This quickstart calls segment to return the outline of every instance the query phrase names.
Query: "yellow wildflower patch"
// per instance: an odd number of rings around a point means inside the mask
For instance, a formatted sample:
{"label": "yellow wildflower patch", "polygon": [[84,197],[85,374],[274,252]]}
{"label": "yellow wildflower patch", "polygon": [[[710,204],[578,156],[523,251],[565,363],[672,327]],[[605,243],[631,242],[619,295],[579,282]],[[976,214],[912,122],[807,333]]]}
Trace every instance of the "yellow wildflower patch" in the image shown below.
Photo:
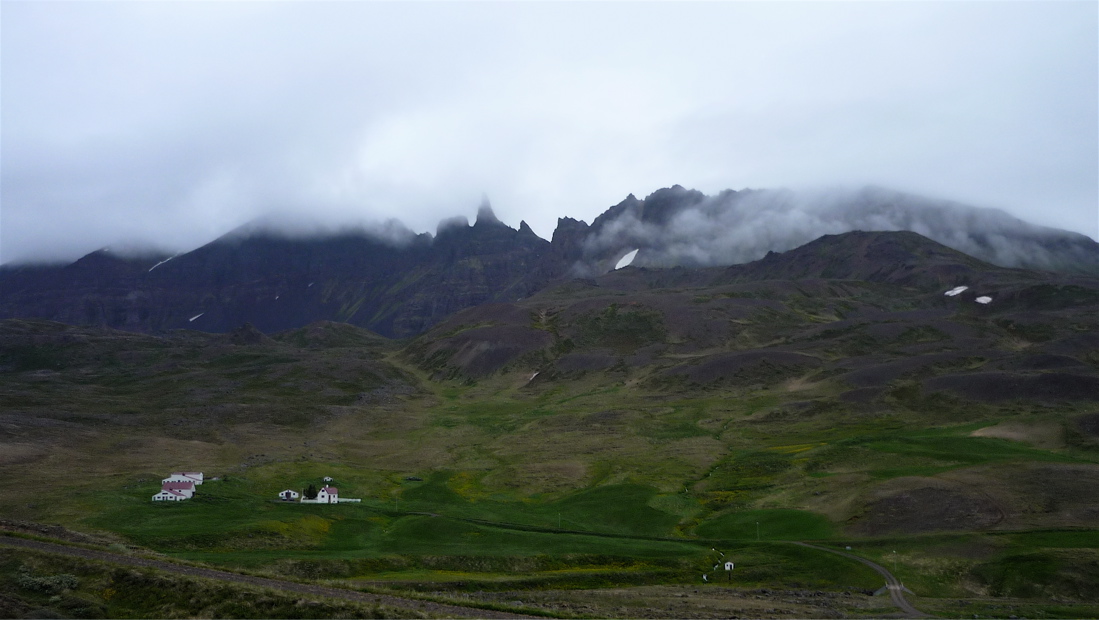
{"label": "yellow wildflower patch", "polygon": [[826,444],[824,443],[812,443],[808,444],[793,444],[768,448],[769,451],[776,452],[783,454],[795,454],[807,451]]}

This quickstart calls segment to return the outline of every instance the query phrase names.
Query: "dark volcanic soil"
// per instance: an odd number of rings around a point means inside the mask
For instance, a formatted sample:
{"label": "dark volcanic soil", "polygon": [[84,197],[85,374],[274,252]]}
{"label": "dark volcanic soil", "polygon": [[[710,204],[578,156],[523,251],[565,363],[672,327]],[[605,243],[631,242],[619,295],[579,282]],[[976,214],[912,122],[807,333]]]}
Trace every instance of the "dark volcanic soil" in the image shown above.
{"label": "dark volcanic soil", "polygon": [[1077,421],[1077,425],[1080,430],[1086,434],[1093,437],[1099,437],[1099,412],[1081,416]]}
{"label": "dark volcanic soil", "polygon": [[782,376],[790,374],[798,374],[821,365],[820,360],[814,357],[791,352],[763,350],[745,352],[725,353],[710,356],[698,364],[679,367],[666,371],[669,376],[685,375],[694,383],[707,383],[723,380],[735,379],[741,376],[751,378],[760,375]]}
{"label": "dark volcanic soil", "polygon": [[1099,377],[1061,372],[1050,372],[1032,375],[1013,373],[982,372],[975,373],[947,375],[930,379],[924,382],[924,388],[929,391],[950,390],[970,399],[981,401],[1026,400],[1035,401],[1085,400],[1099,401]]}
{"label": "dark volcanic soil", "polygon": [[870,536],[895,533],[908,534],[942,531],[966,531],[983,529],[994,525],[1003,519],[1003,514],[996,505],[987,499],[965,494],[955,490],[926,487],[898,493],[871,503],[864,514],[853,519],[849,527],[853,533]]}

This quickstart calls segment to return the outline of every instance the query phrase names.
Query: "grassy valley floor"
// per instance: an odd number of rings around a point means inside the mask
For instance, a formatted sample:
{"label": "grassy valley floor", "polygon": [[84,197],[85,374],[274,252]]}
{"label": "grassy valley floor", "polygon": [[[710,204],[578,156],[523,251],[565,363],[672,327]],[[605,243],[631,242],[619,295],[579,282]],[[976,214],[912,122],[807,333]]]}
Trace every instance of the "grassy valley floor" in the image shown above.
{"label": "grassy valley floor", "polygon": [[[244,343],[236,336],[179,332],[152,336],[32,321],[0,322],[0,519],[61,525],[131,550],[264,575],[526,607],[550,614],[607,617],[877,617],[897,612],[886,596],[872,596],[884,578],[854,559],[790,544],[796,540],[857,554],[889,569],[910,591],[918,609],[941,616],[1096,617],[1099,611],[1099,366],[1095,296],[1016,287],[991,308],[912,288],[860,281],[766,281],[652,291],[644,281],[673,275],[634,270],[591,284],[578,280],[514,304],[497,304],[463,311],[412,342],[392,342],[347,325],[321,324]],[[118,616],[288,615],[305,612],[284,600],[260,608],[116,605],[106,598],[108,568],[89,568],[74,591],[95,614]],[[22,570],[36,579],[86,570],[51,559],[4,550],[5,591],[24,602],[74,616],[81,607],[19,585]],[[203,471],[208,479],[190,501],[152,503],[162,478],[178,470]],[[317,505],[278,501],[278,492],[321,485],[324,476],[355,504]],[[317,608],[320,615],[370,615],[374,609]]]}

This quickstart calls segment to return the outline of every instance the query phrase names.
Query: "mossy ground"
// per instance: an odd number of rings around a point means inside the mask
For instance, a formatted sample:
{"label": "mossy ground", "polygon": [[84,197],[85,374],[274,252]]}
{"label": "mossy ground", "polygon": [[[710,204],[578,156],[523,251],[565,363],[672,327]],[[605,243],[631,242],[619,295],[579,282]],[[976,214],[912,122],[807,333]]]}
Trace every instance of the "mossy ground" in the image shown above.
{"label": "mossy ground", "polygon": [[[875,590],[881,579],[859,563],[786,543],[805,539],[852,550],[892,567],[930,608],[989,609],[983,599],[1010,599],[1036,614],[1086,615],[1088,607],[1050,606],[1055,599],[1090,605],[1099,589],[1094,518],[1099,442],[1075,422],[1094,411],[1094,402],[1032,399],[980,402],[923,388],[925,378],[1017,362],[1011,355],[1061,338],[1064,351],[1094,322],[1081,315],[1048,328],[1038,343],[1018,341],[1017,328],[965,314],[932,324],[856,323],[844,328],[816,329],[865,303],[854,297],[826,302],[741,291],[741,296],[714,295],[693,303],[702,317],[680,322],[647,306],[598,304],[570,325],[560,307],[533,322],[614,362],[598,370],[554,374],[552,359],[515,359],[488,376],[441,379],[407,353],[412,349],[345,330],[293,333],[256,346],[229,345],[213,336],[182,334],[169,339],[91,332],[60,339],[46,324],[16,326],[54,344],[6,349],[0,357],[0,390],[7,431],[0,439],[0,516],[112,532],[122,540],[184,559],[311,578],[384,582],[394,587],[459,591],[548,590],[702,584],[720,552],[735,558],[737,586]],[[666,373],[732,347],[804,347],[822,366],[791,368],[760,364],[733,379],[702,385]],[[988,508],[989,522],[977,530],[954,527],[949,502],[915,507],[917,520],[931,524],[925,535],[859,528],[915,491],[922,498],[956,498]],[[222,478],[202,485],[194,499],[176,504],[152,504],[161,477],[182,468]],[[278,502],[277,492],[319,482],[333,476],[342,496],[362,498],[362,503],[321,506]],[[951,352],[953,333],[982,334],[991,351],[961,351],[928,364],[920,356]],[[911,311],[919,304],[891,300],[878,288],[850,285],[844,295],[871,290],[878,308]],[[725,341],[714,341],[702,316],[727,302],[735,320],[721,316]],[[857,389],[877,390],[869,401],[848,398]],[[527,363],[549,364],[536,377]],[[665,349],[645,353],[654,339]]]}
{"label": "mossy ground", "polygon": [[[193,617],[228,618],[386,618],[419,617],[414,613],[388,606],[358,604],[192,577],[187,577],[121,567],[85,559],[0,547],[0,617],[78,618],[184,618]],[[59,581],[58,577],[64,578],[67,588],[36,587],[35,582]]]}

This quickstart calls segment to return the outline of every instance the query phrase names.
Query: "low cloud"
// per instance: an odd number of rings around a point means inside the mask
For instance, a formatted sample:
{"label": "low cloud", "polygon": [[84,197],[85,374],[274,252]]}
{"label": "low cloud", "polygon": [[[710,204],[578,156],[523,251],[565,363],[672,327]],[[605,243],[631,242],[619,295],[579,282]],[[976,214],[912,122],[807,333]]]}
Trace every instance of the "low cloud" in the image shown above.
{"label": "low cloud", "polygon": [[640,249],[632,266],[665,268],[677,266],[702,267],[738,264],[760,259],[770,251],[787,251],[825,235],[854,231],[913,231],[960,251],[1001,266],[1047,269],[1063,268],[1066,255],[1079,265],[1090,265],[1096,272],[1096,243],[1086,236],[1030,224],[999,210],[972,207],[948,201],[929,199],[875,187],[856,190],[840,189],[809,191],[769,190],[726,191],[714,197],[677,187],[656,192],[644,201],[627,202],[593,225],[593,234],[584,242],[584,258],[575,269],[579,276],[605,271],[628,251]]}
{"label": "low cloud", "polygon": [[[1096,3],[419,3],[5,2],[2,28],[3,102],[0,183],[0,263],[31,259],[69,259],[128,238],[174,251],[190,250],[275,209],[347,222],[397,218],[416,232],[434,232],[441,218],[474,212],[481,193],[490,193],[500,219],[514,227],[522,220],[546,239],[561,215],[590,221],[627,192],[645,194],[676,182],[714,194],[726,188],[875,184],[1006,209],[1021,218],[1096,235],[1099,192],[1099,60]],[[820,223],[780,204],[770,218],[775,226],[812,228]],[[689,241],[678,245],[683,260],[710,260]]]}

